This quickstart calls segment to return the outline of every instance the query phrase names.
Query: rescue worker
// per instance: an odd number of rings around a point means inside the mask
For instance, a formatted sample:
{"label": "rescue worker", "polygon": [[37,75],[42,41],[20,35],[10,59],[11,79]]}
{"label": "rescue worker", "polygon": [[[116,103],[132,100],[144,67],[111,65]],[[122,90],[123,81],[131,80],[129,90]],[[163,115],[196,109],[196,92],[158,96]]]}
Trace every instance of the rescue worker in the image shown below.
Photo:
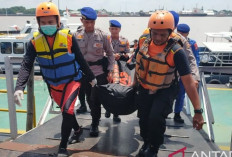
{"label": "rescue worker", "polygon": [[[199,57],[199,50],[196,41],[189,38],[188,39],[189,30],[190,32],[190,27],[186,24],[178,24],[177,27],[177,32],[179,33],[186,38],[191,47],[191,49],[193,53],[195,58],[196,58],[196,63],[198,67],[199,65],[200,60]],[[185,95],[185,90],[183,84],[181,80],[179,80],[179,91],[178,95],[176,99],[174,110],[175,115],[179,115],[183,108]],[[181,123],[184,123],[184,121],[183,119],[178,117],[179,116],[175,116],[174,119],[174,121]]]}
{"label": "rescue worker", "polygon": [[[109,30],[111,34],[111,41],[114,51],[114,55],[116,62],[115,64],[118,64],[115,66],[120,66],[120,62],[118,61],[127,61],[129,59],[129,55],[128,55],[130,52],[129,43],[127,39],[119,34],[121,30],[121,25],[119,21],[115,20],[110,20],[109,23]],[[113,120],[115,122],[120,122],[121,120],[118,115],[114,115]],[[110,116],[110,112],[106,111],[105,116],[107,118],[111,117]],[[120,70],[118,74],[121,72]]]}
{"label": "rescue worker", "polygon": [[[191,73],[193,76],[196,87],[196,88],[198,87],[198,83],[200,80],[199,70],[196,63],[196,60],[192,51],[191,47],[186,38],[179,33],[177,31],[177,33],[173,31],[173,34],[172,32],[171,37],[178,41],[182,46],[186,55],[190,65]],[[174,11],[170,11],[171,15],[172,14],[174,18],[175,27],[174,30],[175,30],[179,22],[179,14]],[[178,123],[184,123],[184,121],[181,117],[180,112],[175,112],[174,117],[174,121]]]}
{"label": "rescue worker", "polygon": [[74,105],[79,92],[80,86],[80,80],[82,77],[82,70],[86,77],[86,81],[91,83],[93,86],[97,83],[95,77],[84,59],[82,54],[76,41],[74,36],[71,35],[69,29],[60,29],[60,16],[59,11],[56,5],[51,2],[42,2],[36,9],[36,17],[39,28],[39,32],[34,32],[33,37],[28,44],[26,53],[22,62],[19,72],[14,95],[16,105],[21,105],[21,101],[23,98],[23,93],[32,68],[36,57],[37,58],[41,71],[44,80],[47,84],[48,89],[50,94],[52,98],[57,104],[61,109],[63,118],[61,128],[61,140],[58,152],[58,156],[68,156],[67,148],[67,144],[72,128],[74,129],[74,133],[69,142],[78,141],[80,136],[83,132],[82,128],[78,124],[74,112]]}
{"label": "rescue worker", "polygon": [[[99,29],[95,28],[95,22],[97,18],[96,11],[89,7],[85,7],[81,9],[81,22],[83,23],[83,27],[79,28],[75,34],[74,34],[78,43],[82,53],[86,61],[87,61],[97,80],[97,85],[103,85],[108,83],[112,78],[112,72],[114,61],[113,49],[110,36],[107,36],[104,32]],[[92,122],[90,129],[90,136],[98,136],[99,132],[98,125],[99,127],[99,122],[101,115],[101,104],[97,95],[96,89],[91,87],[88,83],[85,83],[86,86],[84,87],[88,103],[91,110]],[[104,59],[105,54],[107,56],[107,60]]]}
{"label": "rescue worker", "polygon": [[178,72],[188,95],[193,105],[195,113],[193,119],[193,127],[197,129],[197,130],[202,129],[203,122],[202,111],[196,87],[192,76],[187,58],[183,49],[175,39],[169,38],[174,28],[174,18],[170,12],[162,10],[163,11],[157,11],[152,14],[149,19],[148,26],[150,30],[149,36],[142,36],[139,41],[139,51],[136,57],[136,80],[137,90],[135,100],[138,106],[138,113],[140,130],[140,134],[144,141],[144,143],[139,152],[138,156],[153,157],[157,157],[158,150],[164,139],[164,133],[166,129],[165,125],[166,121],[165,120],[168,114],[172,112],[173,102],[177,94],[178,79],[177,72]]}

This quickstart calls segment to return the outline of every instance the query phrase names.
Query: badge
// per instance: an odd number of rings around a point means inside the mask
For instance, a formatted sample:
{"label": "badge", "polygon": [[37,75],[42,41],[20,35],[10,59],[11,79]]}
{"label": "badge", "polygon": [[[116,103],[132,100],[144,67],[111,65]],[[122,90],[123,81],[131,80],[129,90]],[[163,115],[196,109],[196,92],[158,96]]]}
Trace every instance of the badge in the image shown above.
{"label": "badge", "polygon": [[103,48],[103,44],[101,43],[94,43],[93,47],[98,48]]}

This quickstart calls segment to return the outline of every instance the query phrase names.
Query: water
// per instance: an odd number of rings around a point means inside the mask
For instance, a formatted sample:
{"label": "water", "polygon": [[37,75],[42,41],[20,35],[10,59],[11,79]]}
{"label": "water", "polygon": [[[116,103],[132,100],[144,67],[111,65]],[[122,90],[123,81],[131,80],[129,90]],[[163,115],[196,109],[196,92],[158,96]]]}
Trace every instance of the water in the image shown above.
{"label": "water", "polygon": [[[206,39],[205,32],[225,32],[230,31],[230,30],[232,26],[232,17],[180,17],[180,19],[179,23],[185,23],[189,25],[191,29],[190,32],[189,37],[196,40],[197,41],[199,46],[203,46],[202,41],[203,43]],[[148,21],[149,17],[99,17],[96,21],[96,27],[100,28],[104,31],[108,33],[109,33],[109,20],[114,19],[119,20],[122,25],[121,35],[127,38],[128,38],[129,42],[131,42],[135,39],[139,38],[139,37],[147,26]],[[1,25],[0,26],[0,30],[5,30],[9,29],[9,26],[16,25],[17,25],[22,28],[26,22],[28,20],[32,21],[36,17],[28,16],[0,16]],[[80,17],[70,17],[69,19],[69,23],[80,23]]]}
{"label": "water", "polygon": [[[44,107],[44,106],[49,95],[49,93],[46,85],[43,80],[35,80],[34,83],[34,94],[35,98],[36,116],[36,124],[37,124]],[[17,117],[17,124],[18,130],[26,131],[26,113],[16,113]],[[0,130],[3,129],[8,129],[10,128],[9,119],[9,113],[7,112],[1,112],[0,110],[0,118],[1,120],[5,119],[4,120],[1,124],[0,122]],[[0,108],[3,109],[8,109],[8,105],[7,94],[5,93],[0,93]],[[28,95],[24,94],[24,98],[22,101],[22,107],[18,107],[16,104],[16,109],[23,110],[27,110],[27,96]],[[6,89],[6,81],[5,77],[0,77],[0,89]],[[57,116],[53,114],[48,114],[48,116],[46,117],[46,121],[47,120],[55,116]],[[14,85],[16,81],[16,79],[15,78],[14,81]]]}

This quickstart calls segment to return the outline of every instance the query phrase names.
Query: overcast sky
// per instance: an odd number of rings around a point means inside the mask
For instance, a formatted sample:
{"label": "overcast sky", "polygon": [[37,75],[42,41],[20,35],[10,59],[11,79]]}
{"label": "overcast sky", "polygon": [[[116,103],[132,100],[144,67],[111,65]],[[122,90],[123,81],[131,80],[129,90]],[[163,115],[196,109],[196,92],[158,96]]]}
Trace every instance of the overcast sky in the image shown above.
{"label": "overcast sky", "polygon": [[[232,10],[232,0],[59,0],[59,8],[64,10],[66,7],[74,10],[87,6],[91,7],[97,10],[98,9],[105,9],[108,11],[118,12],[119,11],[124,11],[131,12],[143,10],[144,11],[148,11],[163,8],[167,10],[172,10],[179,11],[183,9],[191,9],[196,6],[200,8],[203,6],[204,9],[210,9],[221,10],[225,9],[228,10]],[[0,4],[2,4],[0,7],[1,8],[16,6],[23,6],[27,8],[36,8],[36,6],[40,3],[46,1],[44,0],[0,0]],[[54,0],[52,1],[58,5],[58,0]]]}

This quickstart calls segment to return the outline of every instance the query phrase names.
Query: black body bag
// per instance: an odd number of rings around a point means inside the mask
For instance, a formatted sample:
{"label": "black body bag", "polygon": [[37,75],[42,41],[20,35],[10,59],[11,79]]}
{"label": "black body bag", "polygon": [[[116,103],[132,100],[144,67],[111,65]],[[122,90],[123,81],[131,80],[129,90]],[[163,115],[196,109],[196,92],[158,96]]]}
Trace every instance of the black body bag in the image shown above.
{"label": "black body bag", "polygon": [[135,92],[136,92],[135,88],[118,84],[113,84],[99,85],[95,88],[97,89],[97,93],[101,102],[105,109],[111,113],[118,115],[127,115],[132,113],[137,110],[137,107],[135,101]]}

